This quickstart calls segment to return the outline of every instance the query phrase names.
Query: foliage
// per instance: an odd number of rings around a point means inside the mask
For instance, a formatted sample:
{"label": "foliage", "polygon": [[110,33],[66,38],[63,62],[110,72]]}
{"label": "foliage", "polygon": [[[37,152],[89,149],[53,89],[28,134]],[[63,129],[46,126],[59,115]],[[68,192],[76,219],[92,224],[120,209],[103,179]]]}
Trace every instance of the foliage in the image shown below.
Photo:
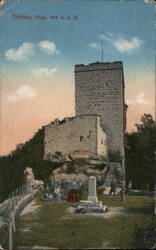
{"label": "foliage", "polygon": [[0,157],[0,178],[1,176],[0,185],[0,201],[6,199],[11,191],[22,184],[23,184],[23,177],[24,167],[28,167],[32,168],[36,179],[40,179],[44,181],[48,176],[52,169],[56,168],[55,164],[50,162],[51,161],[45,161],[43,160],[44,148],[44,129],[42,128],[37,131],[37,132],[31,139],[21,146],[16,148],[17,149],[9,154],[10,155]]}
{"label": "foliage", "polygon": [[117,162],[121,163],[122,159],[122,157],[119,150],[112,150],[114,151],[109,150],[107,154],[108,160],[110,162]]}
{"label": "foliage", "polygon": [[126,142],[125,150],[126,168],[127,183],[131,180],[132,180],[133,188],[147,189],[147,185],[149,189],[153,189],[154,187],[156,172],[156,122],[155,122],[150,114],[144,114],[141,118],[141,122],[140,124],[136,124],[137,130],[136,132],[128,133],[127,132],[125,136]]}
{"label": "foliage", "polygon": [[156,218],[154,217],[151,222],[150,226],[149,226],[146,228],[142,228],[137,231],[136,236],[135,243],[134,243],[136,248],[141,249],[155,249],[156,247]]}

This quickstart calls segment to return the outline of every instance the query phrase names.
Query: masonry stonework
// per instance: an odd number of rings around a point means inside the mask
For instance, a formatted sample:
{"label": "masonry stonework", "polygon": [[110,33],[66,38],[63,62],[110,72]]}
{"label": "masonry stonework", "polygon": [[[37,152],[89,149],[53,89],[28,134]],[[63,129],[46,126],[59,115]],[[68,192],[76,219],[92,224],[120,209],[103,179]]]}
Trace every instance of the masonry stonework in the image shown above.
{"label": "masonry stonework", "polygon": [[123,151],[123,133],[125,129],[126,125],[126,111],[127,107],[124,100],[124,85],[123,64],[119,61],[120,62],[106,63],[92,63],[88,65],[75,65],[75,102],[76,116],[83,115],[92,115],[96,114],[101,116],[101,121],[102,129],[106,132],[107,136],[107,145],[109,150],[119,150],[122,155]]}
{"label": "masonry stonework", "polygon": [[63,152],[64,154],[68,154],[71,152],[80,150],[81,151],[88,151],[97,154],[102,155],[106,155],[106,135],[102,129],[100,123],[100,117],[95,115],[87,115],[83,116],[65,118],[63,121],[56,120],[50,124],[45,127],[44,154],[49,155],[55,154],[56,151]]}

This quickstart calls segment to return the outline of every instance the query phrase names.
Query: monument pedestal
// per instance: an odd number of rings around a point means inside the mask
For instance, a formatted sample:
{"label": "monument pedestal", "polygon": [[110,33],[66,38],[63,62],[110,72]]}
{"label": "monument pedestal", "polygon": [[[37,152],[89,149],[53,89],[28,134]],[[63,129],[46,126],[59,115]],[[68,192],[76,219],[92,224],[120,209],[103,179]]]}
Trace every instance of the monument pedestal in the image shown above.
{"label": "monument pedestal", "polygon": [[97,202],[98,201],[97,197],[93,196],[88,196],[88,201]]}
{"label": "monument pedestal", "polygon": [[81,201],[76,210],[77,213],[102,213],[106,212],[106,206],[104,206],[102,205],[102,201],[98,201],[97,197],[96,188],[96,178],[94,176],[90,176],[92,177],[89,177],[89,181],[88,196],[88,200],[86,201]]}
{"label": "monument pedestal", "polygon": [[104,206],[102,205],[102,201],[92,202],[84,201],[86,202],[81,202],[78,206],[76,212],[79,213],[102,213],[106,212],[106,205]]}

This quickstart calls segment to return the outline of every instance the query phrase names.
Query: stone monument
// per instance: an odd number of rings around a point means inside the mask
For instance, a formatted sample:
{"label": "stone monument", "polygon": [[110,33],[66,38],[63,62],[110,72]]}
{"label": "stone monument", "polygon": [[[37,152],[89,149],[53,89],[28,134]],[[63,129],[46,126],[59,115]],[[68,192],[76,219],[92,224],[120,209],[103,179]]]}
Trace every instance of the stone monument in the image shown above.
{"label": "stone monument", "polygon": [[102,213],[106,212],[106,205],[104,206],[102,205],[102,201],[98,201],[97,197],[96,188],[96,177],[92,176],[89,177],[88,192],[88,200],[86,201],[80,201],[80,204],[77,206],[76,213]]}
{"label": "stone monument", "polygon": [[88,196],[88,201],[90,201],[97,202],[97,198],[96,187],[96,177],[92,176],[90,177],[89,178]]}

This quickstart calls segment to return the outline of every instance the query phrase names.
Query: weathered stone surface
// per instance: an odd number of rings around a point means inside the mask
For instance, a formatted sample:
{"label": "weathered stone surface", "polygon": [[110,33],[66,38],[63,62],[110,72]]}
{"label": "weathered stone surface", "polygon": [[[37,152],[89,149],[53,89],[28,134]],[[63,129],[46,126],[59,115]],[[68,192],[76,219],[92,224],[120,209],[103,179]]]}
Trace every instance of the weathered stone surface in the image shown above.
{"label": "weathered stone surface", "polygon": [[93,153],[86,151],[74,151],[69,154],[70,158],[74,160],[75,159],[87,159],[93,157],[93,158],[97,157],[97,155]]}
{"label": "weathered stone surface", "polygon": [[125,123],[126,107],[124,101],[124,82],[123,67],[122,62],[115,62],[111,63],[110,62],[106,63],[94,63],[87,65],[75,65],[75,99],[76,115],[90,115],[94,114],[101,115],[102,121],[101,126],[108,136],[107,145],[110,150],[119,150],[122,154],[123,142],[123,132],[125,128]]}
{"label": "weathered stone surface", "polygon": [[118,183],[118,187],[120,183],[121,185],[121,181],[123,177],[123,171],[121,166],[120,163],[114,162],[105,162],[105,164],[108,170],[108,172],[107,172],[104,184],[104,187],[109,187],[111,186],[111,182],[113,179]]}
{"label": "weathered stone surface", "polygon": [[95,176],[91,176],[90,178],[89,176],[89,180],[88,193],[88,201],[90,201],[97,202],[97,198],[96,185],[96,180]]}
{"label": "weathered stone surface", "polygon": [[88,177],[86,177],[88,176],[82,173],[78,174],[67,174],[63,173],[61,174],[55,174],[54,177],[55,175],[55,179],[56,181],[60,181],[64,179],[65,179],[70,182],[71,180],[72,182],[75,178],[75,180],[80,180],[84,182],[86,182]]}
{"label": "weathered stone surface", "polygon": [[118,187],[119,187],[123,172],[120,164],[119,163],[102,161],[100,158],[96,160],[91,160],[93,159],[87,158],[84,163],[80,162],[79,165],[76,160],[69,163],[66,163],[54,170],[52,174],[57,181],[61,181],[63,179],[67,179],[65,180],[71,181],[75,179],[77,180],[81,180],[85,183],[89,176],[94,176],[96,177],[98,186],[102,186],[106,188],[111,186],[111,182],[113,178],[117,183]]}
{"label": "weathered stone surface", "polygon": [[[57,120],[57,122],[52,123],[46,126],[45,125],[44,148],[44,159],[49,155],[50,159],[55,152],[61,152],[68,155],[70,153],[74,151],[87,151],[93,153],[93,154],[106,155],[106,147],[105,143],[106,139],[106,135],[102,129],[100,123],[100,117],[96,115],[83,115],[85,116],[72,117],[67,119],[67,118],[62,121]],[[51,159],[58,161],[61,159]]]}

